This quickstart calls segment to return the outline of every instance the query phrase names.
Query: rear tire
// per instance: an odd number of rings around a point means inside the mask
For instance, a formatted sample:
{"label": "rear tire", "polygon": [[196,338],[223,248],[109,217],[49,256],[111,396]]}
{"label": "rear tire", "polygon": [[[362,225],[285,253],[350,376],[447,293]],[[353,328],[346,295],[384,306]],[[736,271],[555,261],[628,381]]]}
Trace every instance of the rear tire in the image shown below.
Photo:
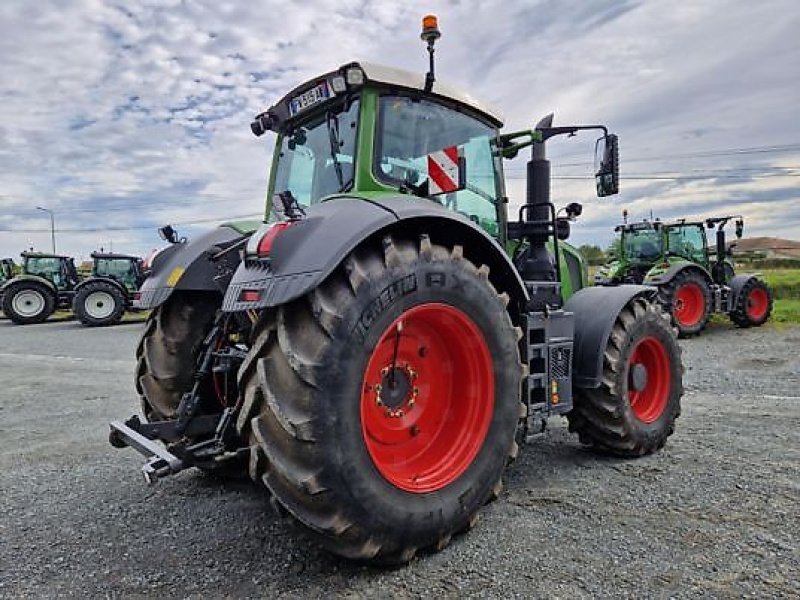
{"label": "rear tire", "polygon": [[110,283],[101,281],[95,281],[83,285],[77,292],[73,301],[73,311],[78,319],[83,325],[93,327],[117,324],[122,318],[125,311],[126,301],[124,294],[118,287]]}
{"label": "rear tire", "polygon": [[617,317],[603,355],[603,375],[600,387],[593,389],[576,388],[574,398],[574,409],[568,413],[569,430],[578,433],[581,442],[601,452],[626,457],[636,457],[649,454],[661,448],[674,430],[674,422],[680,414],[680,400],[683,393],[681,354],[680,348],[664,314],[654,305],[640,298],[632,301]]}
{"label": "rear tire", "polygon": [[677,328],[679,338],[689,337],[700,333],[706,327],[711,311],[711,292],[707,280],[698,272],[691,270],[683,270],[660,288],[660,300],[666,311],[671,315],[673,325]]}
{"label": "rear tire", "polygon": [[[238,380],[244,403],[237,423],[241,436],[251,443],[251,477],[264,483],[280,505],[305,531],[330,551],[348,558],[379,564],[400,564],[410,561],[419,549],[442,550],[454,535],[474,524],[479,509],[500,492],[502,470],[518,450],[514,438],[521,412],[520,387],[522,372],[516,331],[505,308],[508,297],[497,293],[488,280],[488,267],[479,268],[462,257],[461,246],[449,250],[422,237],[419,244],[386,238],[382,248],[357,250],[323,285],[300,299],[262,314]],[[395,387],[389,377],[391,363],[398,369]]]}
{"label": "rear tire", "polygon": [[2,298],[2,311],[13,322],[20,325],[43,323],[55,310],[56,299],[52,291],[45,285],[36,281],[21,281],[6,289]]}
{"label": "rear tire", "polygon": [[743,328],[763,325],[769,318],[773,307],[773,297],[771,291],[765,282],[756,278],[752,278],[744,285],[737,298],[736,306],[729,316],[732,322],[738,326]]}

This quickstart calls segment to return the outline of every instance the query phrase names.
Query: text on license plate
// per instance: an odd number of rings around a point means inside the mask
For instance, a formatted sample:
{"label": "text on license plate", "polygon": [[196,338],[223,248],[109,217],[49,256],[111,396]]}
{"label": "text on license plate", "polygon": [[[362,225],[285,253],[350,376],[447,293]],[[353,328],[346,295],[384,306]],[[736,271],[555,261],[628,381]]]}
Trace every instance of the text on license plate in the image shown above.
{"label": "text on license plate", "polygon": [[317,103],[325,100],[329,98],[330,94],[327,83],[328,82],[324,81],[303,93],[291,99],[289,105],[290,116],[294,116],[301,111]]}

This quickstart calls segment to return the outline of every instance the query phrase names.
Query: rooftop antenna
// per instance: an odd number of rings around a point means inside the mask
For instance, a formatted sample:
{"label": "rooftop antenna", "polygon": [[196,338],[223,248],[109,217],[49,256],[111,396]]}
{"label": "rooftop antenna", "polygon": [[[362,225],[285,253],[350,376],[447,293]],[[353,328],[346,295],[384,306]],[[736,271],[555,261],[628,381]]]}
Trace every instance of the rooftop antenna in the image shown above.
{"label": "rooftop antenna", "polygon": [[431,91],[435,80],[434,67],[434,42],[441,37],[441,33],[438,28],[438,19],[436,15],[427,15],[423,17],[421,39],[427,43],[427,48],[429,55],[429,70],[426,75],[425,82],[425,86],[424,90],[426,93]]}
{"label": "rooftop antenna", "polygon": [[622,215],[623,213],[623,218],[624,224],[627,224],[628,220],[628,210],[626,209],[624,209]]}

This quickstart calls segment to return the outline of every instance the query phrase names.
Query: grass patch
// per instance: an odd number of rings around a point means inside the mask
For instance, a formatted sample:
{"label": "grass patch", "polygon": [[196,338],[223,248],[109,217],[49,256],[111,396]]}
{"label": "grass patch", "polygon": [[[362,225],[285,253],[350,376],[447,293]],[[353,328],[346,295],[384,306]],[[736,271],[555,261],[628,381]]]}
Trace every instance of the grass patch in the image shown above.
{"label": "grass patch", "polygon": [[800,269],[769,269],[761,272],[764,279],[772,290],[775,299],[786,300],[800,300]]}
{"label": "grass patch", "polygon": [[771,320],[780,323],[800,323],[800,299],[779,299],[774,302],[773,313],[772,311]]}

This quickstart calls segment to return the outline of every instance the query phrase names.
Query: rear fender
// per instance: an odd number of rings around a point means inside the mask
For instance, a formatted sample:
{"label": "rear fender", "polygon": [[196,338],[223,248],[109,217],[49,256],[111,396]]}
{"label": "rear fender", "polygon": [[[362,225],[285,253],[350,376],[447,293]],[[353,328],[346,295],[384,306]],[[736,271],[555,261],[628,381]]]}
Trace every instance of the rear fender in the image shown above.
{"label": "rear fender", "polygon": [[93,276],[80,282],[74,289],[75,294],[88,284],[96,282],[103,282],[112,285],[118,289],[123,295],[127,299],[129,295],[129,292],[126,287],[113,278],[104,276]]}
{"label": "rear fender", "polygon": [[688,261],[681,261],[671,265],[666,271],[656,271],[655,268],[650,271],[645,278],[643,283],[646,285],[662,285],[667,283],[680,273],[686,271],[691,271],[700,274],[707,282],[709,286],[713,284],[713,279],[708,271],[695,263]]}
{"label": "rear fender", "polygon": [[584,288],[573,295],[564,306],[564,311],[574,313],[575,325],[573,360],[573,385],[582,388],[598,388],[602,380],[603,370],[603,355],[616,319],[625,306],[639,296],[653,301],[657,291],[654,287],[635,285],[606,286]]}
{"label": "rear fender", "polygon": [[53,282],[43,277],[29,274],[20,274],[6,282],[0,287],[0,291],[4,291],[10,288],[16,284],[25,281],[32,281],[37,282],[47,287],[54,295],[58,293],[57,289]]}
{"label": "rear fender", "polygon": [[[275,239],[269,259],[249,259],[240,264],[225,295],[223,310],[229,312],[260,309],[280,305],[302,296],[322,283],[352,251],[367,240],[379,240],[389,232],[414,240],[424,233],[429,235],[432,242],[448,246],[463,245],[465,257],[478,265],[485,264],[490,268],[490,280],[497,289],[507,292],[519,309],[527,303],[527,293],[518,273],[500,245],[477,225],[465,217],[429,200],[406,196],[398,196],[379,201],[348,197],[340,197],[309,207],[305,218],[282,231]],[[258,296],[257,300],[242,300],[242,294],[246,291]]]}
{"label": "rear fender", "polygon": [[219,285],[219,280],[225,278],[227,269],[232,272],[239,260],[237,252],[226,253],[226,261],[216,261],[211,259],[220,250],[248,237],[228,226],[223,225],[187,242],[176,244],[159,253],[155,258],[149,274],[138,292],[138,299],[134,301],[134,308],[151,309],[163,304],[175,290],[224,292],[224,286]]}

